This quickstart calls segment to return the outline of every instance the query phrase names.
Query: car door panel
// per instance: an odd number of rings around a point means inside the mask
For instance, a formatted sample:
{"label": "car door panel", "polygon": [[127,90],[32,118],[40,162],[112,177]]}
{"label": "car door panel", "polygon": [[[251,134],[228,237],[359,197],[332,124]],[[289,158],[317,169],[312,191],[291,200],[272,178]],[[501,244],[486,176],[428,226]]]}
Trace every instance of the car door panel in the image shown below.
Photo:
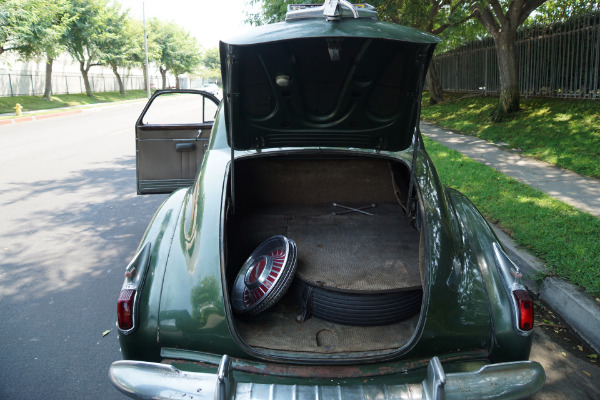
{"label": "car door panel", "polygon": [[[177,189],[192,185],[203,158],[204,153],[207,147],[218,103],[218,100],[208,93],[197,91],[185,90],[187,91],[168,91],[158,92],[149,100],[136,125],[136,154],[137,188],[138,194],[169,193]],[[168,96],[164,98],[156,99],[160,96]]]}

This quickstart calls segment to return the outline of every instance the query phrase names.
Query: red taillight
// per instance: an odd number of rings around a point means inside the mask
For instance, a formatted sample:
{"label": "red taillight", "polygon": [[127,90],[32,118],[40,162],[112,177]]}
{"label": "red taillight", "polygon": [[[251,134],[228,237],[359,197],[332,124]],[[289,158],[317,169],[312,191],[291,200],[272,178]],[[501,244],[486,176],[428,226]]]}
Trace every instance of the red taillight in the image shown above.
{"label": "red taillight", "polygon": [[121,291],[120,296],[118,300],[118,325],[120,329],[125,330],[130,330],[133,326],[133,310],[135,294],[135,289],[125,289]]}
{"label": "red taillight", "polygon": [[518,323],[520,329],[524,331],[528,331],[532,330],[533,326],[533,302],[529,294],[526,290],[514,290],[513,293],[517,303],[519,320]]}

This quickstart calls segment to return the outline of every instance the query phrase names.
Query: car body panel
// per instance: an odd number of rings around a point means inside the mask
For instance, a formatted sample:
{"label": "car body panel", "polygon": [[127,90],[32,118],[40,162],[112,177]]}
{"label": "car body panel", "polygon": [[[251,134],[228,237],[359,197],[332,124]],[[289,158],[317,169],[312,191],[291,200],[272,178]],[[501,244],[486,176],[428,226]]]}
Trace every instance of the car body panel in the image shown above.
{"label": "car body panel", "polygon": [[[476,248],[477,243],[458,243],[452,238],[465,236],[465,223],[469,229],[468,239],[484,241],[497,240],[488,225],[470,202],[453,192],[444,190],[425,151],[419,151],[416,164],[419,188],[423,201],[429,255],[428,296],[414,340],[397,354],[409,357],[421,354],[444,354],[451,351],[484,348],[489,350],[498,345],[497,338],[492,336],[490,307],[498,312],[493,324],[506,327],[507,342],[503,344],[519,355],[516,359],[526,359],[528,354],[527,337],[522,344],[512,331],[514,325],[509,314],[502,311],[507,307],[506,295],[500,290],[490,299],[488,294],[498,282],[499,277],[494,265],[492,249]],[[229,149],[220,149],[215,134],[205,161],[200,171],[197,183],[180,198],[180,204],[173,203],[173,209],[181,209],[177,219],[162,290],[170,295],[161,297],[160,312],[160,347],[180,347],[202,352],[226,353],[234,356],[247,357],[248,349],[243,349],[228,327],[227,319],[231,314],[222,280],[222,235],[224,198],[209,193],[225,193],[230,159]],[[261,152],[251,151],[239,152],[239,157],[262,157],[278,154],[319,153],[322,149],[307,148],[303,149],[275,149]],[[385,156],[406,162],[411,155],[410,151],[378,153],[379,157]],[[468,311],[457,317],[452,298]],[[463,207],[459,215],[469,212],[469,219],[465,221],[458,217],[457,206]],[[223,130],[222,112],[215,126],[216,131]],[[374,156],[372,151],[362,150],[363,156]],[[443,193],[454,193],[450,202]],[[205,291],[211,296],[194,295]],[[206,342],[207,337],[218,338]]]}
{"label": "car body panel", "polygon": [[515,328],[516,323],[511,313],[507,313],[506,310],[510,303],[509,297],[505,290],[502,290],[503,286],[493,253],[490,249],[490,243],[499,243],[499,241],[487,222],[472,203],[462,194],[456,190],[446,189],[448,195],[457,211],[458,221],[461,226],[462,237],[467,241],[464,248],[471,254],[471,261],[481,272],[484,278],[485,289],[488,299],[493,325],[494,340],[491,350],[491,359],[496,362],[500,362],[519,359],[524,360],[528,359],[533,338],[530,332],[521,335]]}
{"label": "car body panel", "polygon": [[192,189],[186,200],[173,241],[173,250],[170,257],[163,290],[170,294],[161,298],[160,315],[161,347],[180,347],[194,349],[212,349],[216,352],[223,351],[231,351],[235,345],[225,317],[224,291],[222,286],[221,267],[221,221],[223,198],[215,193],[223,193],[224,179],[230,159],[227,152],[216,150],[210,150],[199,174],[198,182]]}
{"label": "car body panel", "polygon": [[[170,295],[161,299],[160,312],[161,347],[181,347],[197,351],[225,353],[235,356],[247,356],[248,349],[242,350],[227,327],[226,316],[231,316],[222,280],[222,235],[224,198],[213,193],[225,193],[230,153],[224,149],[216,149],[213,142],[202,167],[197,183],[186,196],[173,241],[173,245],[165,278],[163,292]],[[470,256],[454,246],[448,207],[432,164],[425,152],[420,152],[417,165],[421,192],[431,194],[431,198],[424,197],[423,201],[428,229],[431,234],[427,239],[429,243],[429,300],[423,304],[427,307],[413,342],[399,352],[409,357],[426,349],[432,354],[441,354],[457,350],[456,342],[460,341],[462,349],[488,348],[492,346],[491,327],[488,301],[479,269],[463,267],[457,286],[448,286],[448,279],[452,266],[465,264]],[[321,149],[307,148],[303,149],[284,149],[261,152],[251,151],[242,152],[239,157],[266,157],[282,153],[293,154],[319,153]],[[456,298],[462,305],[463,309],[470,310],[458,318],[452,312],[451,299]],[[388,158],[406,162],[411,152],[387,153]],[[218,118],[215,130],[221,129],[222,118]],[[363,156],[373,156],[372,152],[365,150]],[[212,295],[199,296],[194,294],[205,292]],[[206,337],[227,339],[212,339],[208,344]],[[457,260],[453,263],[446,263],[446,259]],[[329,362],[335,362],[334,357],[329,357]],[[345,150],[338,150],[341,155]]]}
{"label": "car body panel", "polygon": [[[180,91],[166,90],[155,92],[142,112],[136,124],[136,165],[138,194],[169,193],[177,189],[191,186],[193,182],[204,155],[219,102],[212,94],[206,92],[191,90]],[[191,96],[196,101],[190,101]],[[189,114],[194,115],[190,119]]]}
{"label": "car body panel", "polygon": [[261,44],[300,38],[345,37],[357,37],[382,39],[422,44],[437,44],[442,40],[434,35],[409,27],[382,21],[366,21],[362,19],[346,19],[341,23],[330,23],[322,19],[313,19],[262,25],[242,34],[225,39],[223,42],[233,45],[242,46]]}
{"label": "car body panel", "polygon": [[161,296],[164,275],[173,236],[175,233],[184,198],[186,193],[186,188],[175,192],[165,200],[154,216],[140,244],[140,249],[144,247],[147,243],[151,243],[151,249],[150,264],[145,278],[144,289],[139,300],[138,324],[134,332],[129,335],[120,334],[119,338],[121,345],[121,350],[125,358],[138,359],[142,358],[149,361],[155,361],[160,360],[160,348],[158,338],[158,327],[159,303]]}

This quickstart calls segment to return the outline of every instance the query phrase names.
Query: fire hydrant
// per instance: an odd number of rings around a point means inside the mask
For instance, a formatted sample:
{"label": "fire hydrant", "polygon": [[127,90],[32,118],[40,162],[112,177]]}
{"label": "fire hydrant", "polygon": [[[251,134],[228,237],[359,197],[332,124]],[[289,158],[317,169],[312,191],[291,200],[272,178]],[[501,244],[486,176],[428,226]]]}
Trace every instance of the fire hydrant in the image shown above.
{"label": "fire hydrant", "polygon": [[16,111],[16,116],[22,116],[22,112],[23,108],[18,102],[14,108]]}

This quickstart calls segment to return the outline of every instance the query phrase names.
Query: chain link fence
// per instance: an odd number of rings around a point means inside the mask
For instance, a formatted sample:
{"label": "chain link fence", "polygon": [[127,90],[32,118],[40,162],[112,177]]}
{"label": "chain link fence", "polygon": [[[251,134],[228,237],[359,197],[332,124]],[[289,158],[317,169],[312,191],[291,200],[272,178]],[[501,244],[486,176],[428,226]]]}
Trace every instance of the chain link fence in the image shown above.
{"label": "chain link fence", "polygon": [[[0,97],[28,95],[43,95],[45,83],[45,73],[36,73],[18,74],[6,73],[0,73]],[[56,73],[52,75],[52,94],[70,94],[85,93],[85,88],[83,79],[80,73],[68,73],[58,74]],[[117,79],[114,75],[98,74],[90,74],[89,77],[90,84],[93,92],[115,92],[119,91],[119,85]],[[132,90],[145,90],[145,84],[143,75],[123,75],[122,79],[125,91]],[[150,76],[150,85],[151,89],[162,88],[162,78],[159,76]],[[167,87],[175,87],[175,77],[168,77],[167,82]]]}

